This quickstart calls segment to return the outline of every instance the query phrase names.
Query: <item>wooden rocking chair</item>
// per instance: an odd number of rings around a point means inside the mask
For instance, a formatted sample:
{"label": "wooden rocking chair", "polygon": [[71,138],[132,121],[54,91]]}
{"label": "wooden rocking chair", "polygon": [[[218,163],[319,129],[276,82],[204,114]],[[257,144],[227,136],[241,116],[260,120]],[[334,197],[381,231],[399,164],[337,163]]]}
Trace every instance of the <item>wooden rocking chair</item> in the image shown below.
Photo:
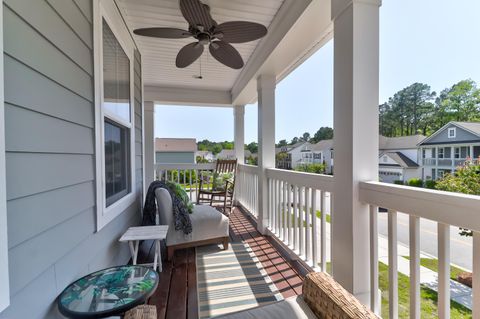
{"label": "wooden rocking chair", "polygon": [[[237,159],[233,160],[217,160],[215,170],[211,179],[210,177],[205,178],[201,175],[197,198],[197,204],[208,204],[213,207],[220,208],[226,216],[231,212],[233,205],[233,201],[235,182],[237,163]],[[226,181],[224,185],[220,188],[215,189],[211,184],[217,175],[228,173],[232,174],[232,181]]]}

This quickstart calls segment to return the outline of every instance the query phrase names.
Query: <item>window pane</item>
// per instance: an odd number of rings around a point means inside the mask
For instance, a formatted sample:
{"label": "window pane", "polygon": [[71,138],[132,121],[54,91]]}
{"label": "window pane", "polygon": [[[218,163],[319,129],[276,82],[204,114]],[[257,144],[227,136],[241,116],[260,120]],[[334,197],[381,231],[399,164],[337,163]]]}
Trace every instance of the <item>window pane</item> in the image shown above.
{"label": "window pane", "polygon": [[105,173],[106,195],[106,203],[107,207],[121,198],[130,192],[130,164],[129,157],[130,151],[128,146],[129,144],[128,138],[129,134],[129,130],[110,121],[105,121]]}
{"label": "window pane", "polygon": [[130,123],[130,62],[128,57],[123,50],[120,44],[111,30],[105,20],[103,20],[103,60],[104,102],[103,107],[109,112]]}

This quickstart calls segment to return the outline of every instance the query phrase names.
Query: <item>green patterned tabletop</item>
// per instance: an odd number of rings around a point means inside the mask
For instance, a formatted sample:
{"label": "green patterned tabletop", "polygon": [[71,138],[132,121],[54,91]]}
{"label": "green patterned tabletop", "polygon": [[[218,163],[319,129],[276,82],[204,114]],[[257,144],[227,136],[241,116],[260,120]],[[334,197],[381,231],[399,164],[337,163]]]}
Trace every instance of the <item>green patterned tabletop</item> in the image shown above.
{"label": "green patterned tabletop", "polygon": [[67,287],[60,295],[58,299],[58,304],[60,312],[64,315],[70,318],[102,318],[120,314],[136,306],[144,303],[147,299],[156,290],[158,283],[158,274],[150,268],[139,266],[120,266],[99,271],[88,275],[78,280]]}

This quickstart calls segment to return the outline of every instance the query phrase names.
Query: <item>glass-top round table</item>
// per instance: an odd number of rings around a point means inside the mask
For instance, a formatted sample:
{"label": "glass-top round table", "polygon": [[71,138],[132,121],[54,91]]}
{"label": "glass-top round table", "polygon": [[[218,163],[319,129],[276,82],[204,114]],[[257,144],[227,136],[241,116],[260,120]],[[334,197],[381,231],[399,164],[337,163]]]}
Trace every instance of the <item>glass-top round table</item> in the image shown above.
{"label": "glass-top round table", "polygon": [[122,314],[130,309],[144,303],[151,296],[158,286],[158,274],[152,269],[140,266],[120,266],[99,271],[88,275],[76,281],[68,286],[59,296],[57,301],[60,312],[65,316],[71,318],[103,318]]}

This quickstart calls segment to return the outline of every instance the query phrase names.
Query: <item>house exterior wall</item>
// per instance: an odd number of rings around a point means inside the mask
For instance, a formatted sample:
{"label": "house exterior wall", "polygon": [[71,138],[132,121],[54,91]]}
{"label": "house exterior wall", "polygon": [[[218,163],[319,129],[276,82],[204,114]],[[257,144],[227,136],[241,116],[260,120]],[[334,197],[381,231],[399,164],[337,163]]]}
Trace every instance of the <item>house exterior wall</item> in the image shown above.
{"label": "house exterior wall", "polygon": [[[4,5],[4,42],[5,82],[6,150],[8,232],[10,289],[11,301],[10,306],[0,314],[0,319],[29,318],[60,318],[54,302],[59,293],[72,281],[92,271],[127,262],[129,258],[128,248],[117,241],[126,228],[139,222],[139,201],[133,204],[100,231],[96,232],[95,128],[93,70],[93,17],[91,0],[51,0],[41,1],[19,0],[5,0]],[[141,123],[141,103],[135,104],[136,123]],[[141,154],[141,139],[137,139],[135,154]],[[138,155],[135,168],[140,172],[142,161]],[[137,177],[137,186],[142,183]],[[137,95],[138,103],[142,98]]]}
{"label": "house exterior wall", "polygon": [[292,169],[294,169],[301,163],[302,157],[302,150],[304,150],[306,146],[308,149],[311,145],[311,144],[307,142],[297,147],[290,150],[289,153],[291,154],[292,164]]}
{"label": "house exterior wall", "polygon": [[193,152],[156,152],[156,163],[170,163],[187,164],[191,164],[195,163],[195,153]]}
{"label": "house exterior wall", "polygon": [[[479,140],[479,138],[473,134],[467,131],[463,130],[463,129],[452,124],[446,127],[426,142],[424,145],[431,144],[440,144],[459,143],[470,142]],[[456,138],[448,138],[448,132],[449,128],[456,128]]]}

